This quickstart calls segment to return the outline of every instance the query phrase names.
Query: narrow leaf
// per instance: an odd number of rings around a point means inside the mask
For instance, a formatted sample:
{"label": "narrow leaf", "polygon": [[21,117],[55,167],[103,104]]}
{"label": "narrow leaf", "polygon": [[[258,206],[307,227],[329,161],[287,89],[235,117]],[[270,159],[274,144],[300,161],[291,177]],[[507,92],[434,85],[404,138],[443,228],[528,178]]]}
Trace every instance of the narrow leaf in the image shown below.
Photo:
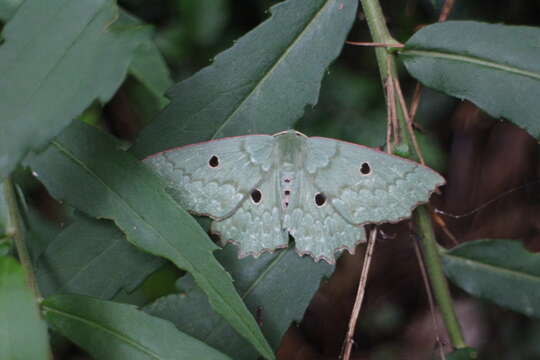
{"label": "narrow leaf", "polygon": [[24,272],[20,264],[11,257],[3,256],[0,260],[0,359],[13,360],[48,360],[49,351],[47,329],[45,322],[41,319],[32,292],[26,283]]}
{"label": "narrow leaf", "polygon": [[494,117],[508,119],[523,128],[536,138],[540,140],[540,123],[537,116],[540,112],[540,103],[537,98],[540,91],[540,47],[530,45],[537,43],[540,36],[540,29],[533,27],[490,24],[468,21],[449,21],[424,27],[412,36],[400,54],[409,72],[423,84],[455,97],[469,100]]}
{"label": "narrow leaf", "polygon": [[86,295],[104,299],[111,299],[120,289],[131,291],[137,286],[151,273],[165,262],[160,258],[152,256],[137,249],[125,239],[125,235],[111,222],[96,220],[81,216],[72,224],[61,232],[47,248],[39,259],[36,275],[41,292],[46,297],[54,294],[65,293]]}
{"label": "narrow leaf", "polygon": [[79,122],[73,122],[53,143],[47,150],[31,159],[30,164],[52,195],[59,199],[64,199],[73,206],[97,218],[112,219],[134,245],[150,253],[170,259],[179,267],[191,273],[208,296],[213,308],[226,319],[241,334],[245,337],[267,358],[272,359],[273,355],[259,328],[234,288],[231,279],[214,257],[212,253],[217,247],[193,218],[188,214],[166,193],[164,183],[141,163],[129,154],[120,150],[112,138],[96,129]]}
{"label": "narrow leaf", "polygon": [[272,133],[292,127],[293,123],[303,115],[305,107],[316,103],[322,78],[327,68],[339,53],[356,14],[357,0],[289,0],[271,7],[272,17],[238,40],[233,47],[217,56],[212,64],[174,87],[167,93],[172,101],[156,120],[143,130],[133,149],[137,157],[142,157],[168,148],[219,137],[253,133]]}
{"label": "narrow leaf", "polygon": [[449,360],[473,360],[478,358],[478,353],[475,349],[467,347],[468,348],[464,348],[457,350],[456,350],[447,355],[446,359]]}
{"label": "narrow leaf", "polygon": [[[164,96],[167,89],[172,85],[172,81],[168,67],[159,50],[153,40],[153,32],[147,31],[144,39],[134,52],[132,61],[129,67],[129,72],[149,90],[159,101],[161,105],[165,105],[168,101]],[[129,26],[140,25],[144,24],[141,20],[130,14],[125,11],[120,11],[119,25],[124,24]]]}
{"label": "narrow leaf", "polygon": [[0,86],[2,93],[0,100],[0,110],[3,120],[3,127],[0,133],[0,178],[5,177],[28,152],[42,147],[75,117],[96,99],[104,102],[110,98],[123,80],[134,51],[144,38],[145,28],[139,27],[115,28],[114,23],[118,16],[118,8],[113,0],[66,1],[62,0],[27,0],[20,7],[4,29],[3,36],[5,41],[0,48]]}
{"label": "narrow leaf", "polygon": [[[274,349],[278,347],[282,337],[293,321],[300,321],[314,293],[319,287],[322,277],[330,275],[334,267],[324,262],[315,263],[309,258],[300,258],[293,249],[282,250],[273,254],[264,254],[258,259],[250,258],[238,259],[236,246],[229,245],[223,250],[218,252],[216,256],[227,270],[233,275],[236,287],[251,311],[256,314],[261,329]],[[200,289],[196,285],[191,277],[183,277],[178,284],[182,291],[181,295],[170,295],[159,299],[145,309],[149,313],[171,321],[181,330],[199,339],[238,360],[250,360],[256,358],[256,353],[218,316],[211,314],[209,305]]]}
{"label": "narrow leaf", "polygon": [[151,316],[139,310],[134,306],[107,301],[76,295],[61,295],[46,299],[43,303],[45,318],[52,327],[93,355],[95,359],[106,360],[144,360],[148,359],[157,360],[190,360],[194,359],[217,360],[229,360],[231,359],[201,342],[179,331],[169,322]]}
{"label": "narrow leaf", "polygon": [[499,305],[531,316],[540,317],[540,255],[532,253],[526,250],[518,240],[484,239],[465,243],[442,254],[444,268],[447,275],[453,282],[474,296],[489,300]]}

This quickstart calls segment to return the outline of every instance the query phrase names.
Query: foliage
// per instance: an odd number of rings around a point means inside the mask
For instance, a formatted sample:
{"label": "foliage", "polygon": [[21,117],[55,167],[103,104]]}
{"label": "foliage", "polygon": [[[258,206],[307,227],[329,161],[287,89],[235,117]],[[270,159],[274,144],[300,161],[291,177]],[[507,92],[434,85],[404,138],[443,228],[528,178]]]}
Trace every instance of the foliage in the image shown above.
{"label": "foliage", "polygon": [[[72,341],[96,359],[267,359],[301,357],[298,343],[286,356],[287,347],[301,329],[308,339],[317,339],[315,328],[334,328],[338,341],[320,340],[320,347],[304,351],[309,354],[338,352],[346,328],[327,322],[319,326],[313,316],[318,306],[350,312],[351,303],[336,301],[356,289],[324,286],[331,296],[319,295],[306,312],[316,290],[332,275],[343,276],[339,269],[284,250],[254,258],[237,259],[235,246],[217,247],[206,231],[204,220],[198,222],[171,198],[164,183],[139,160],[168,148],[221,137],[257,133],[272,133],[294,127],[302,132],[382,147],[386,140],[386,104],[379,80],[373,49],[342,48],[354,22],[352,39],[367,38],[374,21],[368,7],[379,2],[371,0],[360,1],[369,24],[360,20],[357,0],[285,0],[274,5],[272,1],[192,0],[187,1],[93,0],[78,1],[0,0],[0,20],[3,24],[0,51],[0,110],[3,120],[0,135],[0,175],[4,181],[0,195],[0,359],[69,359],[78,355],[60,355],[61,345]],[[455,150],[468,145],[477,152],[481,139],[470,145],[466,126],[447,125],[443,120],[462,107],[457,100],[468,100],[497,120],[476,119],[482,129],[505,120],[524,130],[538,153],[540,83],[538,27],[500,24],[500,22],[534,24],[527,4],[505,4],[489,13],[480,2],[456,3],[455,16],[480,20],[434,22],[445,1],[425,1],[415,5],[423,10],[413,15],[395,0],[384,7],[392,35],[405,45],[376,51],[396,58],[406,99],[410,98],[415,80],[437,92],[425,88],[416,116],[419,144],[429,166],[443,172],[450,185],[442,196],[460,185]],[[453,291],[458,300],[474,301],[497,342],[471,341],[466,329],[471,320],[457,313],[467,343],[448,353],[448,359],[493,358],[534,358],[540,356],[537,344],[539,308],[539,257],[512,237],[526,238],[535,229],[514,233],[482,228],[480,220],[474,221],[472,231],[458,231],[457,241],[471,240],[452,248],[433,247],[435,256],[427,261],[429,275],[441,261],[447,278],[464,291]],[[361,313],[357,349],[376,358],[402,358],[396,347],[415,312],[395,301],[383,307],[369,296],[379,286],[368,283],[368,305],[385,310]],[[391,257],[384,272],[395,266],[400,274],[410,270]],[[538,211],[523,211],[521,220],[538,221]],[[513,158],[497,166],[503,170],[522,160]],[[481,213],[491,198],[484,198],[472,214]],[[499,189],[496,181],[469,186]],[[438,225],[435,233],[443,244],[446,236]],[[381,245],[400,242],[390,236]],[[528,202],[539,200],[534,188]],[[450,231],[460,227],[448,220]],[[508,213],[499,223],[513,219]],[[522,315],[501,310],[490,303]],[[418,29],[417,24],[435,23]]]}

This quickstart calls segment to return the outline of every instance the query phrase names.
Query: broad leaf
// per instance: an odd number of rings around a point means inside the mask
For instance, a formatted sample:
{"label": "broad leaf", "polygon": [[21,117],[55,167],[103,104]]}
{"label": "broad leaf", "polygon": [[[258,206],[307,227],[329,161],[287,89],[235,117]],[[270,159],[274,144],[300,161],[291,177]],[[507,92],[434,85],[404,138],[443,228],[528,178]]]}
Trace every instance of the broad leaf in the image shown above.
{"label": "broad leaf", "polygon": [[469,21],[449,21],[428,26],[415,33],[399,53],[409,72],[423,84],[455,97],[469,100],[494,117],[508,119],[526,130],[533,136],[540,140],[540,123],[538,116],[540,109],[538,98],[540,91],[540,47],[530,45],[537,43],[540,36],[540,28],[481,23]]}
{"label": "broad leaf", "polygon": [[266,357],[270,359],[273,355],[258,326],[235,290],[231,279],[214,257],[212,253],[217,247],[193,218],[182,209],[167,193],[161,180],[131,155],[121,150],[111,137],[81,122],[74,122],[57,137],[46,151],[30,159],[30,164],[39,178],[46,186],[52,195],[97,218],[112,219],[134,245],[150,253],[170,259],[179,267],[191,273],[208,296],[213,308],[224,317]]}
{"label": "broad leaf", "polygon": [[305,107],[316,103],[322,78],[328,66],[338,55],[356,14],[357,0],[289,0],[271,7],[272,17],[238,40],[233,47],[217,56],[212,64],[174,87],[167,93],[172,101],[156,120],[142,131],[133,149],[138,158],[169,148],[219,137],[253,133],[272,133],[292,127],[293,123],[303,115]]}
{"label": "broad leaf", "polygon": [[23,0],[0,0],[0,21],[2,22],[6,22],[13,16],[17,9],[19,7]]}
{"label": "broad leaf", "polygon": [[49,351],[47,329],[45,322],[40,318],[35,299],[30,289],[27,285],[24,272],[20,264],[11,257],[0,256],[0,359],[13,360],[48,360]]}
{"label": "broad leaf", "polygon": [[535,254],[526,250],[518,240],[484,239],[465,243],[442,254],[444,269],[448,277],[456,284],[472,295],[489,300],[499,305],[531,316],[540,317],[540,258],[540,254]]}
{"label": "broad leaf", "polygon": [[[300,321],[314,293],[319,287],[322,277],[328,276],[334,267],[324,262],[315,263],[309,258],[300,258],[293,249],[282,250],[273,254],[264,254],[258,260],[251,257],[238,260],[236,246],[229,245],[215,256],[233,276],[236,287],[251,311],[257,314],[257,319],[263,332],[275,350],[279,346],[281,338],[293,321]],[[204,295],[196,285],[191,277],[183,277],[178,284],[182,291],[180,295],[170,295],[159,299],[145,309],[149,313],[171,321],[181,330],[228,354],[236,360],[251,360],[256,358],[256,353],[219,317],[210,313],[210,307]]]}
{"label": "broad leaf", "polygon": [[145,37],[145,29],[139,26],[117,28],[114,23],[118,16],[118,8],[113,0],[64,1],[60,0],[27,0],[20,7],[4,29],[3,36],[5,41],[0,48],[0,86],[2,93],[0,100],[0,110],[3,120],[0,135],[0,178],[5,177],[28,152],[42,147],[74,118],[96,99],[105,102],[112,96],[124,78],[135,50]]}
{"label": "broad leaf", "polygon": [[111,222],[96,220],[81,216],[76,221],[61,232],[47,248],[39,259],[36,275],[41,292],[46,297],[54,294],[65,293],[86,295],[104,299],[111,299],[119,290],[124,289],[129,292],[139,285],[149,274],[153,272],[164,263],[162,259],[140,251],[127,241],[124,234]]}
{"label": "broad leaf", "polygon": [[232,360],[203,343],[179,331],[169,322],[151,316],[139,310],[134,306],[107,301],[76,295],[61,295],[46,299],[43,303],[43,310],[47,321],[55,329],[93,355],[95,359],[106,360],[159,360],[190,360],[194,359],[215,360]]}

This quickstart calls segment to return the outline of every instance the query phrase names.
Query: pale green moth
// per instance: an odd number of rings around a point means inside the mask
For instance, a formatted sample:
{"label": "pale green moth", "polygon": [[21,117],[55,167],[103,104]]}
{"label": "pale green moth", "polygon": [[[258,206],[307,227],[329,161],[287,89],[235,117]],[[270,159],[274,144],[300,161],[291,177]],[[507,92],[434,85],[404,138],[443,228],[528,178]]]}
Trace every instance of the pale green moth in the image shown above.
{"label": "pale green moth", "polygon": [[352,253],[356,245],[366,239],[363,224],[370,223],[396,222],[410,216],[411,211],[420,203],[427,202],[431,193],[445,181],[438,173],[422,165],[363,146],[333,139],[320,137],[308,137],[298,131],[290,130],[271,135],[250,135],[219,139],[168,150],[148,157],[145,162],[165,179],[171,194],[183,207],[193,213],[213,218],[211,231],[221,236],[222,241],[235,243],[240,247],[239,256],[257,255],[288,246],[289,234],[294,237],[296,249],[300,255],[309,254],[317,261],[323,259],[330,263],[335,263],[334,252],[345,249]]}

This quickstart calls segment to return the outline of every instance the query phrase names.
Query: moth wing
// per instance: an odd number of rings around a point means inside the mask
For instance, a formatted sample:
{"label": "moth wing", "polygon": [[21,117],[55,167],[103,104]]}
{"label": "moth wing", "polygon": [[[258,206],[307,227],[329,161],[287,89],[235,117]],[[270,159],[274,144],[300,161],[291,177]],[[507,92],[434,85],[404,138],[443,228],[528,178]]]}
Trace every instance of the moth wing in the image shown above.
{"label": "moth wing", "polygon": [[429,168],[417,163],[384,153],[380,151],[363,146],[326,138],[311,137],[307,139],[306,172],[313,176],[315,187],[325,194],[328,200],[333,206],[349,223],[356,224],[391,222],[396,222],[410,216],[411,212],[418,204],[427,202],[432,192],[445,182],[443,177]]}
{"label": "moth wing", "polygon": [[164,179],[172,196],[186,209],[197,214],[220,218],[228,216],[250,193],[263,177],[273,166],[272,156],[274,141],[273,136],[263,135],[252,135],[222,139],[190,145],[165,151],[146,158],[144,162]]}
{"label": "moth wing", "polygon": [[221,239],[224,243],[231,242],[239,246],[239,257],[250,255],[257,257],[264,252],[270,252],[278,248],[283,248],[288,246],[288,233],[283,226],[283,218],[278,186],[278,171],[272,170],[262,182],[258,184],[254,193],[250,195],[232,215],[224,219],[217,220],[212,223],[212,232],[220,235]]}
{"label": "moth wing", "polygon": [[352,254],[358,243],[366,241],[365,231],[363,226],[354,225],[346,221],[344,217],[339,213],[334,208],[322,194],[323,192],[315,186],[312,176],[304,173],[298,179],[298,186],[299,192],[297,201],[291,202],[291,208],[284,217],[284,226],[294,238],[297,252],[301,255],[307,254],[313,257],[316,262],[323,259],[329,263],[335,263],[334,255],[336,251],[347,249]]}

